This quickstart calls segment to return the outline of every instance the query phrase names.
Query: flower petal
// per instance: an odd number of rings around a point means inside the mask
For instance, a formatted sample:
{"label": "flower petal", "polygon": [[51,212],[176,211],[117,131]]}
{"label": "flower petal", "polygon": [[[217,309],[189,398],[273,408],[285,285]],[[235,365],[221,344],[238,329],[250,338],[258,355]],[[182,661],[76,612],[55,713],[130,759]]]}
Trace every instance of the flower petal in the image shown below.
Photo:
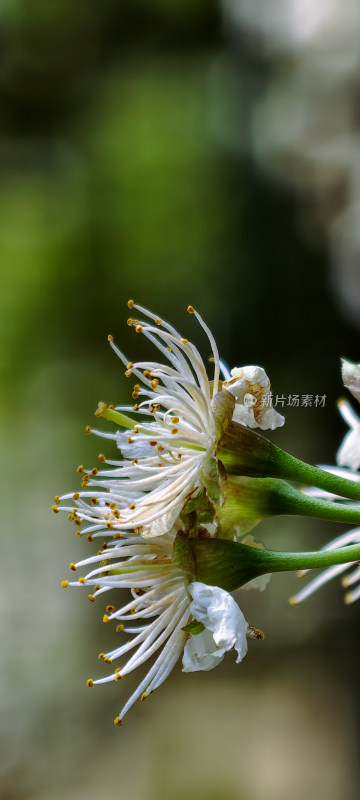
{"label": "flower petal", "polygon": [[[207,630],[196,636],[191,636],[186,643],[184,650],[183,667],[185,671],[192,671],[202,669],[212,669],[222,658],[225,652],[233,648],[238,652],[236,663],[240,662],[247,653],[247,644],[246,635],[248,626],[243,614],[233,597],[228,592],[215,586],[209,586],[203,583],[195,581],[188,587],[193,600],[190,606],[190,611],[194,618],[203,623]],[[191,641],[195,638],[197,642]]]}

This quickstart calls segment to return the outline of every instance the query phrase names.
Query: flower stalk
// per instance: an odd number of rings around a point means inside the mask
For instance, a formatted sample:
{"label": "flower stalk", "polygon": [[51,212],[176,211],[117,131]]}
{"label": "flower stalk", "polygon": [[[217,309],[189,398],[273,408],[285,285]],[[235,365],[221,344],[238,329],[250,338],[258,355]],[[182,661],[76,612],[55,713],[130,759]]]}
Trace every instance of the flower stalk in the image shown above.
{"label": "flower stalk", "polygon": [[251,429],[232,421],[228,425],[218,442],[217,455],[222,462],[227,472],[231,474],[257,478],[262,477],[280,478],[309,486],[313,486],[339,496],[356,501],[360,501],[360,485],[352,481],[308,464],[294,457]]}
{"label": "flower stalk", "polygon": [[280,552],[254,548],[240,543],[216,539],[190,539],[184,533],[179,532],[175,540],[172,559],[174,564],[182,569],[184,564],[193,564],[195,572],[192,578],[209,585],[215,585],[229,592],[234,591],[255,578],[268,573],[325,567],[353,562],[360,559],[360,543],[327,551],[293,552]]}

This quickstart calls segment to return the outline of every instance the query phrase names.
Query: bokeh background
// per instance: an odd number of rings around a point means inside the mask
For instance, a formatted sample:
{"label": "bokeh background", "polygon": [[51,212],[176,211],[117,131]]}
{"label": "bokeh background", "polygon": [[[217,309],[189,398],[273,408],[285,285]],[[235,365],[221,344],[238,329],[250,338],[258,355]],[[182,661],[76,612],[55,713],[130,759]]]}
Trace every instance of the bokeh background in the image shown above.
{"label": "bokeh background", "polygon": [[[173,322],[208,355],[207,342],[185,310],[189,302],[197,306],[210,325],[229,366],[261,363],[271,376],[274,394],[327,394],[325,408],[285,408],[286,425],[270,437],[299,457],[314,463],[332,463],[345,430],[334,405],[342,391],[339,356],[359,360],[360,248],[359,44],[360,6],[356,0],[269,0],[76,0],[2,0],[0,7],[0,322],[2,482],[1,582],[0,795],[2,800],[160,799],[164,797],[217,800],[354,800],[359,797],[359,607],[343,607],[343,589],[335,582],[295,610],[286,601],[297,588],[296,575],[275,575],[265,594],[243,593],[242,608],[248,621],[266,632],[265,642],[251,642],[246,660],[236,667],[231,654],[214,672],[182,676],[180,666],[149,702],[135,706],[120,730],[111,722],[139,677],[87,692],[85,678],[102,673],[96,655],[110,646],[113,634],[101,622],[103,608],[88,603],[86,593],[60,590],[70,562],[90,552],[65,519],[50,512],[54,494],[78,489],[77,464],[95,464],[99,445],[83,432],[99,400],[125,402],[128,391],[122,368],[105,341],[111,331],[131,357],[139,357],[143,342],[126,325],[126,300],[131,296]],[[287,518],[263,522],[256,535],[274,549],[314,549],[333,537],[343,526]]]}

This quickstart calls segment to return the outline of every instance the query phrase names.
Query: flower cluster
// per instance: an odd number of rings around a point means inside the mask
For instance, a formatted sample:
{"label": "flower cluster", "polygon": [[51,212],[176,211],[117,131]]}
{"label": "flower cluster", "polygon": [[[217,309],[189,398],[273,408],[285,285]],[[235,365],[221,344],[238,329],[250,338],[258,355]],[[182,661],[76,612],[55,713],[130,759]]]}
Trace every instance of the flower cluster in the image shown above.
{"label": "flower cluster", "polygon": [[[221,467],[216,456],[218,433],[213,401],[222,388],[230,399],[231,417],[250,427],[275,428],[285,420],[270,407],[264,411],[260,401],[270,393],[270,383],[263,369],[254,366],[233,369],[231,374],[221,362],[213,336],[196,310],[190,305],[187,311],[196,317],[208,338],[212,353],[213,373],[210,380],[199,350],[172,326],[133,301],[127,305],[142,318],[128,318],[128,324],[148,339],[161,353],[165,363],[129,360],[116,345],[112,336],[108,337],[111,346],[125,367],[125,377],[134,379],[131,406],[113,406],[100,402],[95,415],[118,425],[114,432],[87,427],[86,431],[113,442],[122,456],[114,461],[100,453],[101,469],[77,468],[82,477],[81,490],[55,498],[54,512],[65,511],[77,527],[78,536],[86,534],[88,541],[106,538],[97,554],[69,567],[73,570],[89,570],[76,581],[62,581],[63,587],[84,585],[91,589],[90,601],[113,589],[130,589],[132,599],[123,607],[107,606],[103,622],[117,621],[117,631],[132,634],[131,640],[108,653],[101,653],[99,658],[109,664],[122,662],[108,677],[88,681],[88,686],[119,680],[157,654],[155,662],[114,721],[118,725],[137,698],[146,697],[164,681],[181,655],[185,672],[211,669],[221,661],[226,651],[236,649],[238,663],[247,653],[247,637],[262,638],[261,632],[249,627],[238,605],[230,593],[221,588],[196,580],[196,576],[173,561],[174,542],[179,531],[187,530],[190,536],[215,537],[221,533],[216,517],[216,505],[224,502],[221,486]],[[263,576],[248,582],[246,588],[265,588],[269,578]],[[258,547],[251,536],[246,545]],[[245,404],[250,398],[251,410]]]}
{"label": "flower cluster", "polygon": [[[118,726],[137,698],[144,699],[163,683],[181,656],[184,672],[213,669],[229,650],[235,650],[237,664],[247,655],[247,638],[263,639],[262,631],[249,626],[232,592],[238,589],[266,589],[271,572],[327,566],[326,570],[292,600],[297,604],[326,580],[344,571],[360,557],[360,526],[332,542],[320,553],[279,553],[267,550],[248,533],[263,517],[280,514],[299,514],[360,524],[358,473],[353,472],[360,466],[359,421],[346,400],[340,402],[340,410],[351,429],[338,453],[338,466],[325,471],[300,462],[252,429],[272,430],[284,424],[284,418],[273,409],[270,382],[263,368],[252,365],[228,370],[220,359],[213,335],[193,306],[187,307],[207,336],[211,351],[211,377],[196,346],[169,324],[130,299],[128,325],[151,342],[163,357],[158,361],[129,361],[109,335],[109,343],[125,368],[126,378],[133,378],[132,404],[115,406],[100,402],[94,416],[117,427],[109,429],[87,427],[86,431],[111,442],[118,452],[117,459],[100,454],[101,469],[79,467],[81,490],[55,497],[54,512],[66,511],[79,536],[103,540],[97,553],[69,567],[82,573],[77,581],[64,580],[61,586],[86,586],[90,602],[111,591],[102,621],[116,623],[116,632],[129,634],[131,638],[98,658],[114,668],[106,677],[88,679],[88,686],[120,680],[154,657],[154,661],[114,721]],[[343,363],[344,383],[356,397],[360,398],[360,366]],[[356,588],[346,595],[348,603],[360,596],[360,567],[356,567],[343,579]],[[130,590],[130,600],[118,606],[112,604],[118,590]],[[295,480],[313,487],[305,494],[291,485]]]}

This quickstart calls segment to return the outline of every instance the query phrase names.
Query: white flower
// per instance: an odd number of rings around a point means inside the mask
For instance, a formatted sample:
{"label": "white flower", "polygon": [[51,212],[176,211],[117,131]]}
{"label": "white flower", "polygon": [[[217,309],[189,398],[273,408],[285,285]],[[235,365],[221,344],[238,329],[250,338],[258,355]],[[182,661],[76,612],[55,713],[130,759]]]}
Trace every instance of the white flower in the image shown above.
{"label": "white flower", "polygon": [[271,387],[270,382],[263,368],[255,365],[232,369],[228,379],[222,383],[224,388],[235,396],[236,403],[233,420],[252,428],[259,427],[263,430],[274,429],[283,425],[285,421],[284,417],[276,412],[272,406]]}
{"label": "white flower", "polygon": [[[66,494],[55,499],[54,511],[66,510],[78,525],[89,523],[84,531],[90,537],[103,536],[107,530],[122,532],[131,529],[143,538],[157,537],[166,533],[175,523],[188,500],[196,495],[204,485],[204,476],[214,458],[216,446],[216,429],[211,405],[212,397],[218,392],[220,369],[228,379],[229,374],[220,362],[214,338],[200,316],[190,305],[188,312],[194,314],[207,335],[212,350],[213,382],[210,383],[205,365],[196,347],[171,326],[141,306],[129,301],[129,307],[138,311],[145,319],[129,319],[127,323],[153,343],[168,363],[161,364],[155,361],[130,362],[114,343],[112,335],[108,337],[112,348],[126,367],[125,375],[136,379],[132,395],[136,405],[113,407],[100,402],[96,415],[121,425],[121,429],[115,432],[86,428],[101,438],[113,440],[122,453],[122,460],[109,459],[100,453],[99,460],[112,468],[84,470],[82,466],[77,470],[84,473],[82,484],[83,491]],[[244,386],[256,396],[256,404],[251,410],[250,427],[255,414],[257,425],[266,428],[266,420],[270,427],[283,423],[283,418],[270,408],[261,410],[259,404],[269,391],[270,384],[263,370],[258,367],[245,367],[232,372],[246,376],[245,382],[237,378],[225,381],[224,386],[234,393],[240,405]],[[71,505],[65,504],[58,507],[58,501],[74,500]],[[139,422],[126,415],[129,411],[138,416]]]}
{"label": "white flower", "polygon": [[[224,590],[197,582],[190,582],[190,576],[171,561],[176,532],[174,529],[160,538],[145,541],[131,533],[108,544],[105,550],[94,556],[69,566],[74,570],[91,567],[86,575],[70,585],[92,587],[91,602],[111,590],[113,599],[115,589],[130,589],[132,598],[120,608],[108,604],[103,622],[116,621],[118,633],[130,634],[132,638],[107,653],[100,653],[99,659],[110,665],[121,662],[107,677],[86,681],[89,686],[120,680],[143,664],[157,652],[156,660],[115,719],[115,724],[121,724],[125,715],[137,699],[145,699],[165,681],[182,653],[184,671],[212,669],[221,661],[226,651],[234,647],[238,654],[237,663],[245,656],[247,650],[246,635],[254,637],[254,629],[249,629],[243,615],[232,596]],[[194,635],[182,629],[195,619],[205,627],[202,633]],[[68,587],[69,581],[62,581],[62,587]]]}
{"label": "white flower", "polygon": [[[346,593],[344,599],[346,604],[351,604],[360,598],[360,567],[352,562],[348,563],[332,566],[323,570],[301,590],[290,599],[290,603],[295,606],[305,600],[318,589],[334,578],[342,574],[351,569],[349,573],[342,578],[342,585],[346,588],[352,586],[356,587]],[[354,544],[360,543],[360,528],[355,528],[339,536],[326,545],[322,550],[330,550]],[[311,570],[303,570],[298,573],[298,577],[303,578]]]}
{"label": "white flower", "polygon": [[189,590],[193,599],[190,606],[190,610],[194,618],[205,626],[204,630],[195,636],[191,636],[185,645],[183,660],[183,671],[188,672],[211,669],[221,662],[226,652],[234,647],[237,653],[236,663],[240,662],[247,653],[247,637],[248,625],[242,612],[232,596],[222,589],[196,581],[190,585]]}

